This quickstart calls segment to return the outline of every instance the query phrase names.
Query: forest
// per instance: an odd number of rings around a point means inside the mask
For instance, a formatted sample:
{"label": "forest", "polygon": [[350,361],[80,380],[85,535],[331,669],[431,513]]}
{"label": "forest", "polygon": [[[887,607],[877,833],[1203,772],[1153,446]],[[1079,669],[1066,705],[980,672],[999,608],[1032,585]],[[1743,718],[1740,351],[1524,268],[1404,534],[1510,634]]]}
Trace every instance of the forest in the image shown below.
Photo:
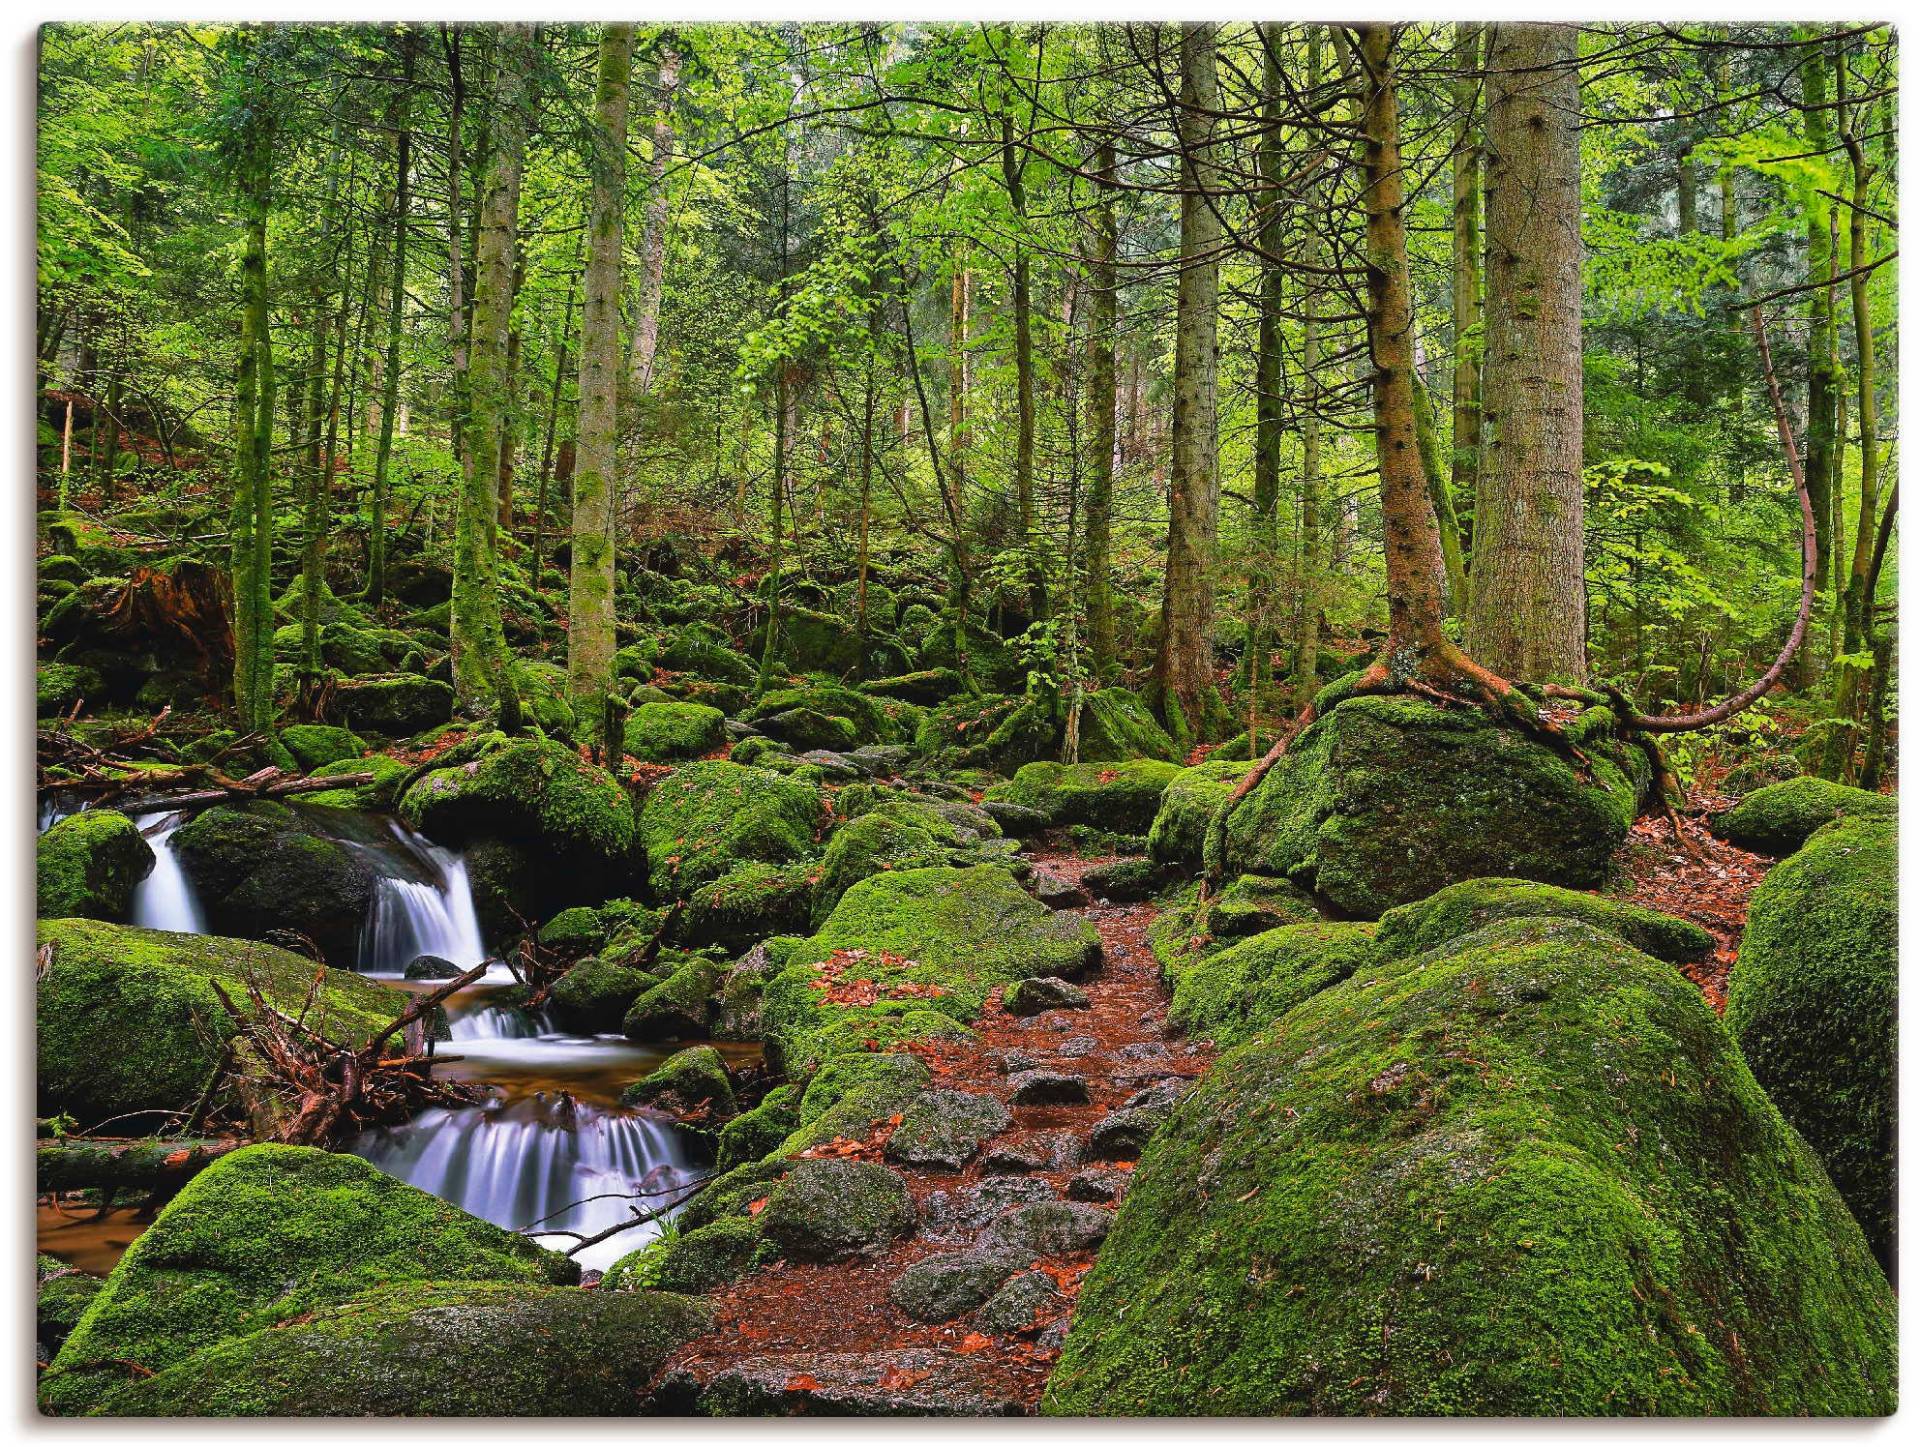
{"label": "forest", "polygon": [[1898,43],[1888,24],[1236,23],[47,24],[39,34],[36,239],[37,1393],[50,1416],[1884,1416],[1896,1409]]}

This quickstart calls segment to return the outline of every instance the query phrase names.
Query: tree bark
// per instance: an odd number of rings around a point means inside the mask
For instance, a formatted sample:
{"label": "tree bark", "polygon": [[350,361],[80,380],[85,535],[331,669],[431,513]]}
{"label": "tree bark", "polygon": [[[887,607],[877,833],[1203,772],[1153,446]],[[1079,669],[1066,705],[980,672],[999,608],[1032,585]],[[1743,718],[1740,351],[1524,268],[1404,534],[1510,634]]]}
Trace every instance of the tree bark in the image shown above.
{"label": "tree bark", "polygon": [[[1838,542],[1832,527],[1833,487],[1840,452],[1836,411],[1843,384],[1836,349],[1835,248],[1831,237],[1832,206],[1823,196],[1811,196],[1806,216],[1808,302],[1808,367],[1805,472],[1816,521],[1817,558],[1816,589],[1826,590],[1832,581],[1831,564]],[[1834,144],[1826,47],[1811,50],[1801,69],[1802,98],[1805,109],[1805,150],[1824,154]],[[1810,650],[1802,660],[1802,680],[1810,685],[1818,675],[1818,663]],[[1814,39],[1824,34],[1824,26],[1801,26],[1801,38]]]}
{"label": "tree bark", "polygon": [[578,443],[573,488],[568,651],[569,685],[578,736],[590,746],[603,743],[617,754],[621,741],[603,738],[607,700],[613,685],[614,623],[614,552],[610,534],[617,429],[623,197],[634,26],[609,22],[601,37],[592,140],[592,187],[580,361]]}
{"label": "tree bark", "polygon": [[270,730],[274,715],[271,585],[271,445],[274,389],[271,352],[267,258],[267,224],[271,200],[273,135],[268,83],[257,49],[246,55],[245,113],[235,173],[244,232],[241,278],[242,314],[236,394],[234,500],[230,518],[231,562],[235,640],[234,695],[240,729],[250,732]]}
{"label": "tree bark", "polygon": [[[1482,153],[1479,135],[1482,26],[1462,24],[1455,28],[1453,104],[1456,114],[1452,180],[1453,209],[1452,321],[1453,331],[1452,414],[1453,448],[1451,471],[1453,498],[1477,504],[1481,430],[1481,360],[1483,352],[1481,277],[1481,187]],[[1455,606],[1464,609],[1467,599],[1457,596]]]}
{"label": "tree bark", "polygon": [[[1024,237],[1017,233],[1012,240],[1012,293],[1016,387],[1016,444],[1013,470],[1023,553],[1027,563],[1029,616],[1036,621],[1047,616],[1048,607],[1045,578],[1036,546],[1033,476],[1034,456],[1035,408],[1032,344],[1030,263]],[[1024,182],[1024,161],[1020,153],[1011,116],[1002,115],[1002,175],[1017,228],[1025,227],[1027,206]]]}
{"label": "tree bark", "polygon": [[392,273],[389,285],[386,350],[381,382],[380,424],[369,507],[367,602],[377,608],[384,600],[386,573],[386,521],[389,471],[399,395],[411,189],[411,99],[417,47],[417,31],[410,27],[402,31],[402,80],[395,102],[396,141],[395,208],[392,242]]}
{"label": "tree bark", "polygon": [[1468,652],[1503,676],[1579,684],[1586,679],[1582,448],[1581,279],[1578,31],[1567,25],[1497,24],[1490,27],[1487,124],[1487,343],[1483,387],[1485,450],[1476,516],[1472,597],[1465,630]]}
{"label": "tree bark", "polygon": [[657,55],[657,107],[652,128],[648,199],[633,331],[631,370],[634,396],[643,398],[650,393],[654,370],[663,287],[666,234],[670,211],[664,171],[674,143],[673,109],[681,59],[671,43],[662,42]]}
{"label": "tree bark", "polygon": [[1103,136],[1096,145],[1092,168],[1098,189],[1092,211],[1087,268],[1089,311],[1086,345],[1086,491],[1084,534],[1086,582],[1085,605],[1091,673],[1101,683],[1111,677],[1117,665],[1111,568],[1111,515],[1116,443],[1118,294],[1118,229],[1113,184],[1117,162],[1112,138]]}

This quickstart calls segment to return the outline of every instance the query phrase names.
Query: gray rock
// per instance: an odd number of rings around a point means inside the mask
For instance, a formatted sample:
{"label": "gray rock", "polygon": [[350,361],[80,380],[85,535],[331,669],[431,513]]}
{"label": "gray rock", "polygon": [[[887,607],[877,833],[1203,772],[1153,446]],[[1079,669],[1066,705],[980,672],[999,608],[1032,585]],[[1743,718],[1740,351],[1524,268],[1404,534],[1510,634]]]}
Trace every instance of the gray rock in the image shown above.
{"label": "gray rock", "polygon": [[1026,1051],[1015,1049],[989,1050],[988,1056],[1002,1071],[1010,1076],[1020,1072],[1033,1069],[1040,1063],[1038,1057]]}
{"label": "gray rock", "polygon": [[869,744],[856,749],[848,756],[851,760],[865,767],[875,776],[895,776],[910,764],[914,756],[914,750],[908,745]]}
{"label": "gray rock", "polygon": [[1020,1399],[967,1357],[941,1349],[889,1349],[870,1353],[786,1353],[741,1359],[716,1374],[699,1394],[698,1409],[712,1416],[1015,1416],[1024,1410]]}
{"label": "gray rock", "polygon": [[988,1302],[1020,1263],[1005,1254],[989,1254],[976,1251],[958,1251],[929,1256],[908,1267],[889,1289],[889,1300],[913,1320],[936,1323],[952,1320]]}
{"label": "gray rock", "polygon": [[1031,1069],[1018,1072],[1010,1077],[1012,1103],[1017,1106],[1061,1105],[1084,1105],[1090,1103],[1090,1095],[1085,1078],[1065,1073],[1040,1069]]}
{"label": "gray rock", "polygon": [[759,1219],[763,1231],[791,1260],[832,1261],[874,1253],[913,1230],[917,1212],[901,1178],[889,1168],[873,1162],[821,1159],[798,1161],[772,1193]]}
{"label": "gray rock", "polygon": [[446,958],[428,954],[422,954],[414,958],[405,966],[403,977],[410,980],[443,980],[455,978],[463,971]]}
{"label": "gray rock", "polygon": [[1030,1138],[1006,1143],[990,1150],[981,1158],[981,1169],[985,1174],[1013,1176],[1046,1170],[1052,1165],[1054,1153],[1048,1141],[1043,1138]]}
{"label": "gray rock", "polygon": [[1077,1172],[1068,1182],[1066,1190],[1068,1200],[1102,1204],[1114,1204],[1123,1198],[1132,1178],[1127,1172],[1111,1169],[1089,1168]]}
{"label": "gray rock", "polygon": [[906,1108],[884,1151],[886,1158],[899,1163],[953,1171],[961,1170],[978,1150],[982,1142],[1012,1125],[1009,1111],[995,1097],[948,1090],[923,1092]]}
{"label": "gray rock", "polygon": [[1089,1250],[1106,1238],[1113,1212],[1088,1204],[1053,1200],[1019,1207],[995,1218],[982,1237],[978,1249],[991,1253],[1007,1252],[1040,1257],[1067,1255]]}
{"label": "gray rock", "polygon": [[1099,1048],[1098,1040],[1090,1036],[1074,1036],[1060,1042],[1055,1048],[1054,1053],[1062,1057],[1079,1058],[1095,1053]]}
{"label": "gray rock", "polygon": [[1005,1283],[977,1313],[975,1320],[982,1329],[1000,1335],[1011,1335],[1034,1327],[1036,1315],[1043,1309],[1061,1304],[1064,1299],[1052,1279],[1045,1272],[1027,1271]]}
{"label": "gray rock", "polygon": [[1001,827],[1007,834],[1020,838],[1036,835],[1048,828],[1049,819],[1043,811],[1026,806],[1003,801],[987,800],[980,805]]}
{"label": "gray rock", "polygon": [[798,755],[802,762],[816,767],[830,780],[853,780],[871,776],[871,769],[849,756],[822,749],[812,749]]}
{"label": "gray rock", "polygon": [[1053,909],[1060,910],[1084,907],[1091,904],[1091,896],[1076,882],[1045,868],[1035,868],[1027,882],[1029,888],[1036,898]]}
{"label": "gray rock", "polygon": [[1003,1006],[1009,1014],[1019,1017],[1030,1017],[1050,1010],[1088,1008],[1090,1001],[1086,991],[1057,977],[1048,976],[1022,979],[1007,988],[1003,996]]}

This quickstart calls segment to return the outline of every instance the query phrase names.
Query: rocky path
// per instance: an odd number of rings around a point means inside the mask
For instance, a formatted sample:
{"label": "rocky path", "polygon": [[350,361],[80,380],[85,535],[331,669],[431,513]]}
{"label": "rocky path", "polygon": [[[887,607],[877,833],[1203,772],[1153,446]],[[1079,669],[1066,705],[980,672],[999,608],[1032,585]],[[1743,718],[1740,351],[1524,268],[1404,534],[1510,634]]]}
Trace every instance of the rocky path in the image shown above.
{"label": "rocky path", "polygon": [[[1018,1415],[1034,1410],[1064,1335],[1078,1290],[1145,1139],[1182,1088],[1211,1062],[1210,1047],[1168,1035],[1165,992],[1145,936],[1153,906],[1090,904],[1076,886],[1096,861],[1036,849],[1027,856],[1100,932],[1104,965],[1081,985],[1084,996],[1021,1017],[992,1001],[970,1040],[913,1047],[934,1075],[929,1089],[989,1097],[1003,1108],[1006,1123],[957,1169],[895,1163],[918,1209],[917,1229],[880,1256],[833,1264],[777,1263],[712,1294],[717,1329],[678,1352],[659,1380],[662,1409],[757,1413]],[[859,1139],[830,1141],[807,1154],[882,1162],[898,1116]],[[1001,1111],[974,1101],[974,1108],[1000,1121]]]}

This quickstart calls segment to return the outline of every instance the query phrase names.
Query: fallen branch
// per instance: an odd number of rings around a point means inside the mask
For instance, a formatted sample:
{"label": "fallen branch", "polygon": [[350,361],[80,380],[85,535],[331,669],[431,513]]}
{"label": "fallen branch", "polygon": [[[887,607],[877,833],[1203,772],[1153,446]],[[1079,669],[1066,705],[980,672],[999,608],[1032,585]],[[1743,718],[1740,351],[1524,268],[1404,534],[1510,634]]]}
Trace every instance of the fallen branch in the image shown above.
{"label": "fallen branch", "polygon": [[70,1137],[37,1142],[36,1151],[36,1179],[39,1192],[61,1192],[85,1189],[174,1191],[215,1161],[250,1142],[239,1138],[183,1138],[87,1139]]}

